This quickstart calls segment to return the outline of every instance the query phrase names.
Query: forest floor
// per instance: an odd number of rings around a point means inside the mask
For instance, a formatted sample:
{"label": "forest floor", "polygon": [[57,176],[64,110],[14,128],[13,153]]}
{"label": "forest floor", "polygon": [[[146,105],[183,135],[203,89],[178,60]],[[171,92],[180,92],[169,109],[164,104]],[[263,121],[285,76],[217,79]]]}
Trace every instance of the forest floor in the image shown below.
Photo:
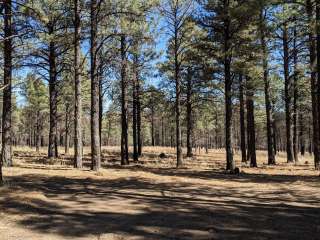
{"label": "forest floor", "polygon": [[[266,166],[266,152],[258,152],[259,167],[254,169],[242,166],[240,175],[224,174],[225,158],[224,151],[212,150],[207,154],[203,151],[189,159],[185,159],[185,168],[175,170],[174,150],[169,148],[145,148],[145,153],[139,164],[132,164],[126,168],[119,165],[119,148],[103,148],[103,168],[98,174],[86,168],[82,171],[71,168],[71,156],[63,156],[55,161],[49,162],[45,157],[45,149],[39,154],[29,148],[16,148],[14,154],[14,167],[4,169],[6,183],[0,190],[0,240],[51,240],[74,239],[103,240],[178,239],[182,240],[241,239],[300,239],[313,240],[320,239],[320,179],[318,171],[313,170],[311,156],[302,157],[298,165],[289,165],[285,163],[285,157],[283,153],[278,154],[276,166]],[[157,156],[162,152],[168,153],[168,158],[161,159]],[[86,166],[89,166],[89,155],[86,154]],[[235,155],[239,166],[239,155]]]}

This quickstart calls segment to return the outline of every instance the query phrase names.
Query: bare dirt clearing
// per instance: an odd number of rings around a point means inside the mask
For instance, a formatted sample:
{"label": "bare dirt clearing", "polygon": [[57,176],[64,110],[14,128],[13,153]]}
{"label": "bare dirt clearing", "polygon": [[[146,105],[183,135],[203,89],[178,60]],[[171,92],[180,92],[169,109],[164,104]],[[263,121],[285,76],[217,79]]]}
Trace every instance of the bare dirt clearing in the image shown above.
{"label": "bare dirt clearing", "polygon": [[[223,151],[211,150],[208,155],[202,152],[191,159],[185,159],[186,167],[178,170],[174,169],[175,164],[172,154],[174,150],[167,148],[145,148],[146,152],[140,163],[125,167],[119,166],[118,148],[105,148],[103,166],[106,168],[97,174],[88,170],[78,171],[69,166],[71,157],[63,157],[55,162],[50,162],[30,149],[15,149],[15,167],[5,169],[6,185],[0,189],[0,239],[46,240],[69,239],[195,239],[320,239],[320,181],[319,172],[312,170],[312,160],[309,156],[301,160],[301,165],[288,165],[284,163],[284,156],[278,156],[278,165],[270,167],[262,164],[266,158],[263,152],[259,153],[259,168],[253,169],[242,167],[240,176],[224,174],[222,169],[225,164]],[[169,153],[169,158],[160,159],[158,155],[162,152]]]}

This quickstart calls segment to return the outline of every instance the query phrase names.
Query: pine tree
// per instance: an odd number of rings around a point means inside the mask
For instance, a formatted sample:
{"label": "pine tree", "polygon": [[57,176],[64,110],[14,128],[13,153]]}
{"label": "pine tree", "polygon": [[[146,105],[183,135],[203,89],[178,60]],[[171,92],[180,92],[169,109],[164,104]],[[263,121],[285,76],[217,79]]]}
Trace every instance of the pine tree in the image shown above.
{"label": "pine tree", "polygon": [[64,6],[68,6],[64,0],[55,1],[51,0],[44,0],[40,1],[32,1],[27,3],[26,8],[33,10],[26,13],[29,21],[30,27],[35,30],[34,33],[30,39],[30,52],[27,65],[35,69],[38,75],[43,77],[49,84],[49,98],[50,114],[48,154],[49,159],[58,157],[58,106],[59,84],[61,78],[61,74],[66,66],[63,62],[64,60],[64,55],[68,52],[70,40],[69,33],[67,27],[70,22],[68,14],[67,15],[69,9]]}
{"label": "pine tree", "polygon": [[208,30],[208,40],[214,43],[214,54],[219,65],[221,73],[223,73],[223,79],[221,79],[224,84],[225,106],[225,144],[227,165],[226,169],[233,172],[235,168],[235,162],[233,156],[233,121],[232,123],[233,115],[233,102],[232,104],[233,93],[232,89],[233,83],[233,75],[232,77],[234,54],[233,56],[233,51],[242,45],[242,33],[245,28],[256,15],[257,17],[257,9],[256,2],[242,1],[232,1],[220,0],[218,1],[205,1],[203,7],[205,11],[204,15],[200,19],[200,24]]}
{"label": "pine tree", "polygon": [[260,40],[262,55],[263,75],[265,100],[266,116],[267,142],[268,156],[268,164],[271,165],[275,164],[275,155],[274,148],[275,144],[273,135],[274,135],[272,110],[270,92],[269,66],[268,61],[269,52],[268,47],[267,36],[269,35],[266,20],[266,16],[268,15],[268,11],[264,5],[262,4],[260,11],[259,18],[259,30]]}
{"label": "pine tree", "polygon": [[181,65],[186,43],[186,40],[184,32],[185,26],[190,15],[193,7],[193,0],[175,1],[169,1],[164,2],[161,8],[161,13],[165,16],[168,26],[168,33],[170,36],[170,40],[169,45],[168,54],[171,59],[172,69],[172,78],[174,82],[175,86],[175,110],[176,144],[177,164],[177,168],[182,167],[182,150],[181,127],[181,78],[182,72]]}

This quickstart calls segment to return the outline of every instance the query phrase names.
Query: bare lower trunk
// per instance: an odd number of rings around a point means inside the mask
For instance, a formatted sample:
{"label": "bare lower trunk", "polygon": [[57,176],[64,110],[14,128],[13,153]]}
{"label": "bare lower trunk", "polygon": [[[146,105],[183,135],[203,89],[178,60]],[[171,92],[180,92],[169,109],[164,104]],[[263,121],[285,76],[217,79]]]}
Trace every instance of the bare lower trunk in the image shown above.
{"label": "bare lower trunk", "polygon": [[175,70],[174,74],[175,84],[175,98],[176,96],[175,102],[176,132],[176,145],[177,165],[176,163],[177,168],[178,168],[182,166],[182,151],[181,134],[180,117],[181,119],[180,98],[181,94],[180,71],[180,64],[178,58],[178,29],[175,29],[174,46],[174,59],[175,57],[174,66]]}
{"label": "bare lower trunk", "polygon": [[[224,63],[225,97],[225,142],[226,156],[227,164],[226,169],[229,170],[234,171],[235,167],[235,162],[233,156],[232,130],[232,88],[231,67],[230,44],[230,28],[231,22],[229,17],[224,18]],[[224,10],[229,13],[229,1],[224,1]]]}
{"label": "bare lower trunk", "polygon": [[3,4],[4,10],[4,39],[5,37],[3,49],[4,65],[3,77],[4,81],[3,97],[2,118],[2,146],[0,164],[0,183],[2,183],[2,164],[5,166],[12,166],[12,141],[11,124],[12,102],[11,104],[12,86],[12,39],[12,5],[11,0],[5,0]]}
{"label": "bare lower trunk", "polygon": [[97,74],[97,15],[97,0],[91,0],[91,4],[90,9],[91,7],[90,18],[91,29],[90,44],[90,62],[91,62],[90,66],[91,88],[91,161],[92,159],[91,168],[92,170],[97,171],[100,169],[101,163],[100,141],[99,130],[99,80]]}
{"label": "bare lower trunk", "polygon": [[316,168],[319,168],[320,158],[318,145],[319,143],[319,123],[318,119],[319,115],[318,108],[317,83],[316,76],[317,76],[316,69],[316,44],[313,29],[313,4],[311,0],[306,0],[306,10],[308,17],[308,33],[309,55],[310,64],[311,78],[311,88],[312,110],[312,114],[313,136],[313,140],[309,142],[313,142],[314,163]]}
{"label": "bare lower trunk", "polygon": [[102,77],[100,72],[99,74],[99,133],[100,149],[100,153],[101,151],[101,147],[103,143],[102,142],[102,130],[103,114],[103,102],[102,85]]}
{"label": "bare lower trunk", "polygon": [[74,77],[75,85],[74,118],[74,168],[82,168],[82,124],[81,120],[82,118],[82,111],[81,76],[80,53],[80,7],[79,0],[74,0],[74,8],[75,18],[74,25],[75,23],[74,42]]}
{"label": "bare lower trunk", "polygon": [[294,30],[294,34],[293,53],[294,74],[293,83],[293,146],[294,158],[295,162],[298,162],[298,126],[297,128],[298,120],[298,109],[297,105],[298,97],[298,72],[297,68],[298,62],[298,58],[297,39],[297,32],[295,28]]}
{"label": "bare lower trunk", "polygon": [[[57,141],[57,101],[58,96],[57,87],[57,77],[56,60],[56,56],[55,49],[56,47],[54,42],[50,42],[49,47],[49,81],[49,96],[50,100],[49,105],[50,111],[49,118],[50,116],[49,125],[49,137],[48,154],[48,158],[58,158]],[[53,33],[53,28],[51,28],[51,33]]]}
{"label": "bare lower trunk", "polygon": [[126,68],[126,51],[125,53],[126,45],[126,40],[124,35],[122,35],[121,38],[121,165],[128,165],[129,163],[128,148],[128,132],[127,111],[127,94],[126,87],[127,89]]}
{"label": "bare lower trunk", "polygon": [[298,154],[298,146],[299,148],[298,141],[298,128],[297,126],[298,122],[297,120],[298,116],[298,112],[296,102],[296,100],[294,100],[293,113],[293,146],[294,158],[295,162],[297,162],[299,161]]}
{"label": "bare lower trunk", "polygon": [[311,156],[313,152],[312,144],[313,138],[312,129],[313,127],[311,123],[313,122],[312,116],[310,119],[309,117],[308,137],[308,148],[307,150]]}
{"label": "bare lower trunk", "polygon": [[69,114],[69,106],[66,106],[65,121],[65,140],[64,145],[65,143],[65,154],[69,154],[69,150],[70,142],[69,137],[70,133]]}
{"label": "bare lower trunk", "polygon": [[37,111],[36,116],[36,132],[35,136],[36,140],[35,138],[36,148],[36,152],[39,153],[40,149],[40,142],[41,144],[40,139],[41,134],[40,129],[40,113],[41,112]]}
{"label": "bare lower trunk", "polygon": [[218,110],[216,109],[214,118],[215,124],[215,147],[216,149],[220,148],[219,137],[218,138],[219,131],[218,126],[219,128],[218,121]]}
{"label": "bare lower trunk", "polygon": [[305,154],[305,150],[306,150],[305,146],[306,144],[305,135],[305,131],[303,115],[301,114],[300,113],[298,120],[299,118],[299,127],[300,125],[299,134],[299,138],[300,152],[303,157]]}
{"label": "bare lower trunk", "polygon": [[165,131],[164,122],[164,118],[162,115],[161,120],[161,145],[163,148],[166,144],[165,143]]}
{"label": "bare lower trunk", "polygon": [[272,123],[273,133],[272,137],[273,139],[274,155],[276,155],[278,150],[277,145],[277,132],[276,123],[273,119]]}
{"label": "bare lower trunk", "polygon": [[134,59],[134,74],[133,78],[132,101],[132,121],[133,147],[133,160],[137,162],[139,160],[138,147],[137,128],[137,81],[138,77],[137,62],[137,56],[135,56]]}
{"label": "bare lower trunk", "polygon": [[209,152],[209,133],[208,129],[206,129],[205,138],[205,146],[206,154],[210,153]]}
{"label": "bare lower trunk", "polygon": [[317,38],[316,36],[317,42],[317,102],[318,118],[317,116],[318,122],[318,141],[317,143],[318,157],[315,162],[315,168],[318,170],[320,170],[320,132],[319,134],[320,126],[320,102],[319,104],[320,96],[320,1],[318,0],[316,0],[316,32]]}
{"label": "bare lower trunk", "polygon": [[152,103],[151,110],[151,142],[152,146],[155,146],[155,140],[154,125],[154,103]]}
{"label": "bare lower trunk", "polygon": [[107,146],[110,146],[110,142],[111,128],[111,119],[109,119],[108,122],[108,126],[107,141]]}
{"label": "bare lower trunk", "polygon": [[231,170],[233,171],[235,167],[235,162],[233,158],[232,129],[232,114],[231,85],[230,79],[226,80],[225,87],[225,122],[226,120],[225,129],[225,134],[226,150],[227,166],[227,170]]}
{"label": "bare lower trunk", "polygon": [[141,94],[140,81],[139,76],[137,76],[136,89],[137,98],[136,98],[137,116],[137,132],[138,156],[141,156],[142,154],[142,143],[141,128],[142,124],[141,121],[141,104],[140,100]]}
{"label": "bare lower trunk", "polygon": [[245,123],[245,119],[244,100],[244,96],[243,77],[241,74],[239,77],[240,86],[239,93],[240,111],[240,143],[242,159],[242,162],[246,162],[247,161],[246,146]]}
{"label": "bare lower trunk", "polygon": [[[257,167],[256,154],[255,131],[255,127],[254,110],[254,99],[253,101],[254,94],[254,90],[250,87],[248,87],[247,92],[247,121],[248,149],[248,158],[251,167]],[[249,83],[249,85],[251,84],[253,83]]]}
{"label": "bare lower trunk", "polygon": [[292,81],[289,75],[289,48],[287,24],[285,23],[284,22],[283,31],[283,51],[284,55],[283,60],[284,73],[285,83],[285,104],[286,126],[286,142],[287,162],[289,163],[294,161],[293,144],[293,134],[292,113]]}
{"label": "bare lower trunk", "polygon": [[[58,127],[56,124],[55,133],[55,141],[54,145],[55,151],[55,156],[58,157]],[[57,122],[58,125],[58,119],[56,120]]]}
{"label": "bare lower trunk", "polygon": [[186,106],[187,130],[187,157],[192,157],[192,138],[193,128],[192,109],[192,76],[189,69],[187,80],[187,99]]}
{"label": "bare lower trunk", "polygon": [[177,163],[177,167],[181,167],[182,165],[182,154],[181,137],[180,120],[180,102],[179,104],[180,98],[180,84],[178,83],[176,83],[176,92],[177,90],[176,99],[176,104],[175,108],[176,114],[176,145]]}

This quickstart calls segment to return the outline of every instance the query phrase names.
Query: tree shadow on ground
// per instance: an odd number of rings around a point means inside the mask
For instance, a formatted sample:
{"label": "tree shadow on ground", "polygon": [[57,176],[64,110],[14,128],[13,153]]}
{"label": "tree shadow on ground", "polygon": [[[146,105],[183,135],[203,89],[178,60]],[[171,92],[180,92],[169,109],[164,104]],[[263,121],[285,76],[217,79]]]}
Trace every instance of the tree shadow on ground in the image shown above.
{"label": "tree shadow on ground", "polygon": [[[319,195],[308,195],[307,192],[297,193],[294,189],[288,190],[279,188],[278,192],[269,192],[236,186],[226,188],[219,186],[209,186],[184,182],[158,182],[143,178],[132,177],[109,180],[92,178],[71,178],[41,175],[23,175],[18,177],[12,177],[8,179],[13,185],[11,191],[24,193],[37,192],[44,197],[38,198],[32,195],[28,199],[16,198],[8,193],[0,199],[0,209],[9,214],[17,214],[24,217],[17,223],[23,226],[41,233],[52,233],[67,237],[84,237],[93,235],[98,237],[105,234],[118,234],[127,239],[134,237],[138,239],[261,239],[320,239],[320,218]],[[241,178],[249,182],[257,178],[247,175]],[[190,175],[179,171],[185,177],[202,177],[194,174]],[[169,172],[163,173],[157,173],[166,176]],[[287,182],[279,180],[281,184]],[[274,182],[281,179],[277,177]]]}

